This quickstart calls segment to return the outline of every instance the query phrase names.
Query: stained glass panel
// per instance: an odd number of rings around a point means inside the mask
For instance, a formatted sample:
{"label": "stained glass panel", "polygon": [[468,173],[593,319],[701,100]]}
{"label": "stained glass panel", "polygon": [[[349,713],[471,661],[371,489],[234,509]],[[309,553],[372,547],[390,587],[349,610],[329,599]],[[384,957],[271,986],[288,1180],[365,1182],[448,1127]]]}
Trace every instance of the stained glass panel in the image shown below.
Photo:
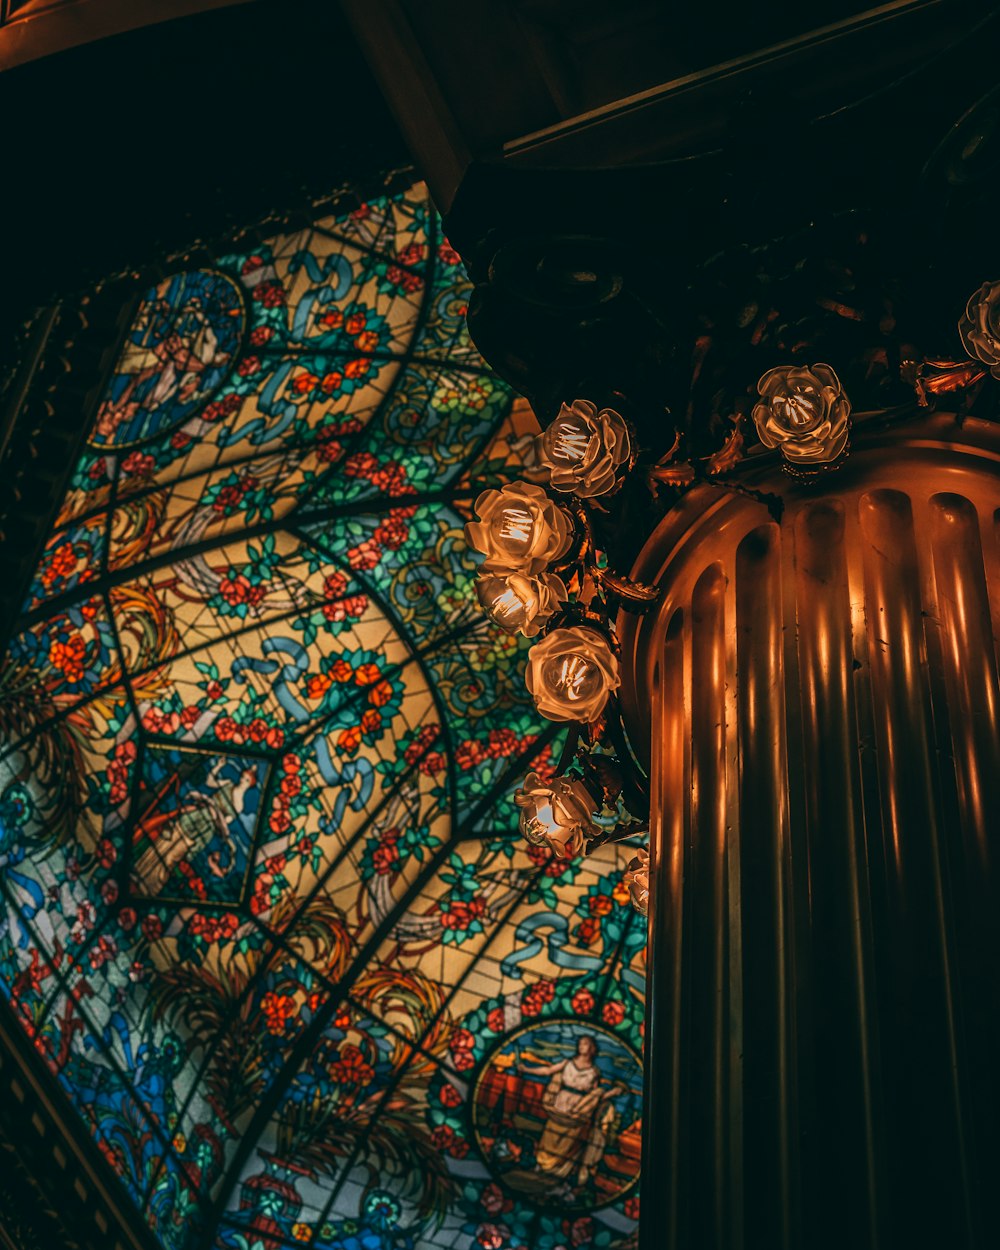
{"label": "stained glass panel", "polygon": [[0,988],[165,1248],[251,1250],[303,1245],[333,1250],[549,1250],[632,1245],[636,1225],[644,927],[619,882],[629,849],[608,847],[588,862],[558,860],[519,839],[509,793],[528,767],[551,773],[561,740],[536,714],[523,684],[525,644],[493,629],[476,608],[463,525],[482,486],[509,476],[534,419],[478,358],[464,328],[468,281],[419,189],[162,281],[144,295],[48,545],[2,674],[0,789]]}

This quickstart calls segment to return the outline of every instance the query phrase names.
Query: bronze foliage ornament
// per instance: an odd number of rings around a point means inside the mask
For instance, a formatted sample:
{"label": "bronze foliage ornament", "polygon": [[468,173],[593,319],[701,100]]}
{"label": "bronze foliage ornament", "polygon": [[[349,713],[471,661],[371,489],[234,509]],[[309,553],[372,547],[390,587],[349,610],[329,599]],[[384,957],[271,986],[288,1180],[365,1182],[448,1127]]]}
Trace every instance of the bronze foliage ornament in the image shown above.
{"label": "bronze foliage ornament", "polygon": [[914,388],[919,406],[930,407],[937,396],[965,392],[965,407],[971,406],[987,374],[1000,379],[1000,280],[983,282],[969,298],[964,311],[957,324],[958,334],[968,360],[925,357],[919,360],[905,359],[901,362],[901,374]]}

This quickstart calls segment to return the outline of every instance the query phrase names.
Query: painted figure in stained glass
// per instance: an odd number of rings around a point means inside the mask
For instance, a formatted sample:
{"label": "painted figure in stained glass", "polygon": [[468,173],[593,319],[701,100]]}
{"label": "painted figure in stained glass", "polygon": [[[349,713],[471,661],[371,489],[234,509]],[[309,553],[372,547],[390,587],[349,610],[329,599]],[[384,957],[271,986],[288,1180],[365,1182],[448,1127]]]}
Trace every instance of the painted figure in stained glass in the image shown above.
{"label": "painted figure in stained glass", "polygon": [[535,1155],[537,1165],[544,1172],[554,1177],[566,1179],[569,1185],[585,1186],[603,1158],[608,1141],[608,1135],[615,1121],[614,1097],[627,1089],[620,1080],[609,1086],[603,1079],[595,1062],[599,1045],[591,1034],[583,1034],[578,1040],[574,1057],[524,1070],[531,1076],[549,1077],[542,1103],[548,1115]]}
{"label": "painted figure in stained glass", "polygon": [[638,1175],[638,1126],[642,1071],[636,1055],[616,1035],[576,1021],[554,1020],[534,1025],[509,1037],[487,1061],[475,1090],[473,1113],[479,1144],[490,1167],[507,1187],[542,1205],[579,1209],[600,1207],[632,1186]]}
{"label": "painted figure in stained glass", "polygon": [[130,332],[111,389],[99,409],[91,442],[98,446],[126,446],[175,427],[189,416],[224,380],[242,337],[244,320],[242,299],[235,284],[221,274],[201,270],[177,274],[160,284],[153,299],[144,300]]}
{"label": "painted figure in stained glass", "polygon": [[247,867],[265,767],[261,761],[241,757],[152,748],[148,753],[145,774],[147,801],[135,826],[132,886],[142,897],[170,896],[237,903]]}

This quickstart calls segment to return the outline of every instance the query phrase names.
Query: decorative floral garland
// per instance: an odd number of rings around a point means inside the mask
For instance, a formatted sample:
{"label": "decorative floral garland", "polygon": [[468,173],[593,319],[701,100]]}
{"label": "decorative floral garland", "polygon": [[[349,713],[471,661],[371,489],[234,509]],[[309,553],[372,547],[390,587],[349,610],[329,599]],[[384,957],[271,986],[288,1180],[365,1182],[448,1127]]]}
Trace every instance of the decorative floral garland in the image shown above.
{"label": "decorative floral garland", "polygon": [[[554,421],[533,440],[523,479],[482,493],[473,505],[479,520],[466,525],[466,540],[485,558],[475,584],[481,607],[502,630],[538,639],[529,654],[526,684],[541,715],[572,726],[555,779],[545,783],[532,771],[514,797],[524,838],[564,858],[575,857],[648,831],[648,806],[643,783],[635,776],[616,698],[620,683],[620,650],[612,621],[611,604],[642,612],[658,601],[659,591],[611,571],[595,543],[591,512],[595,500],[615,495],[637,463],[636,431],[622,415],[583,398],[562,405]],[[841,465],[849,453],[852,406],[832,366],[821,364],[773,367],[759,379],[752,417],[761,444],[780,453],[783,470],[799,479],[813,480]],[[976,364],[934,360],[904,363],[921,407],[928,405],[927,395],[973,386],[989,373],[1000,379],[1000,280],[984,284],[970,299],[958,328],[963,347]],[[649,914],[649,850],[640,847],[623,877],[637,911]],[[651,481],[687,486],[699,476],[692,465],[675,462],[677,441],[666,458],[648,472]],[[743,456],[743,440],[738,418],[723,448],[707,464],[710,476],[732,469]]]}

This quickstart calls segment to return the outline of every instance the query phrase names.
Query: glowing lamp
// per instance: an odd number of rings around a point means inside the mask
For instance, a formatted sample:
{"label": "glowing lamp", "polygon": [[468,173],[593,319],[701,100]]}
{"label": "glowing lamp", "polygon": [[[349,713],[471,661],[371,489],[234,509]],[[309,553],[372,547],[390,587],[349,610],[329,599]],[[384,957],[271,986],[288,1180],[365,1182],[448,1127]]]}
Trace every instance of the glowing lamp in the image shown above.
{"label": "glowing lamp", "polygon": [[529,655],[526,683],[539,711],[550,720],[592,723],[602,714],[611,693],[620,685],[618,660],[604,635],[586,625],[553,630],[533,648]]}
{"label": "glowing lamp", "polygon": [[480,521],[467,524],[465,532],[469,544],[484,557],[483,570],[495,572],[538,574],[566,553],[572,542],[573,524],[567,513],[552,500],[540,486],[524,482],[515,482],[504,486],[501,490],[489,490],[480,495],[474,505]]}
{"label": "glowing lamp", "polygon": [[643,916],[648,915],[649,899],[649,852],[644,849],[639,849],[636,856],[629,863],[623,878],[624,885],[628,888],[632,904]]}
{"label": "glowing lamp", "polygon": [[480,604],[493,621],[509,634],[520,633],[529,637],[534,637],[567,598],[566,587],[558,576],[545,573],[534,576],[517,573],[483,573],[476,580],[476,590]]}
{"label": "glowing lamp", "polygon": [[571,857],[582,853],[588,838],[595,832],[592,818],[594,806],[593,798],[582,779],[569,777],[556,777],[550,782],[544,782],[533,771],[526,778],[522,789],[515,793],[515,802],[521,809],[519,824],[521,832],[530,844],[547,847],[560,857]]}

